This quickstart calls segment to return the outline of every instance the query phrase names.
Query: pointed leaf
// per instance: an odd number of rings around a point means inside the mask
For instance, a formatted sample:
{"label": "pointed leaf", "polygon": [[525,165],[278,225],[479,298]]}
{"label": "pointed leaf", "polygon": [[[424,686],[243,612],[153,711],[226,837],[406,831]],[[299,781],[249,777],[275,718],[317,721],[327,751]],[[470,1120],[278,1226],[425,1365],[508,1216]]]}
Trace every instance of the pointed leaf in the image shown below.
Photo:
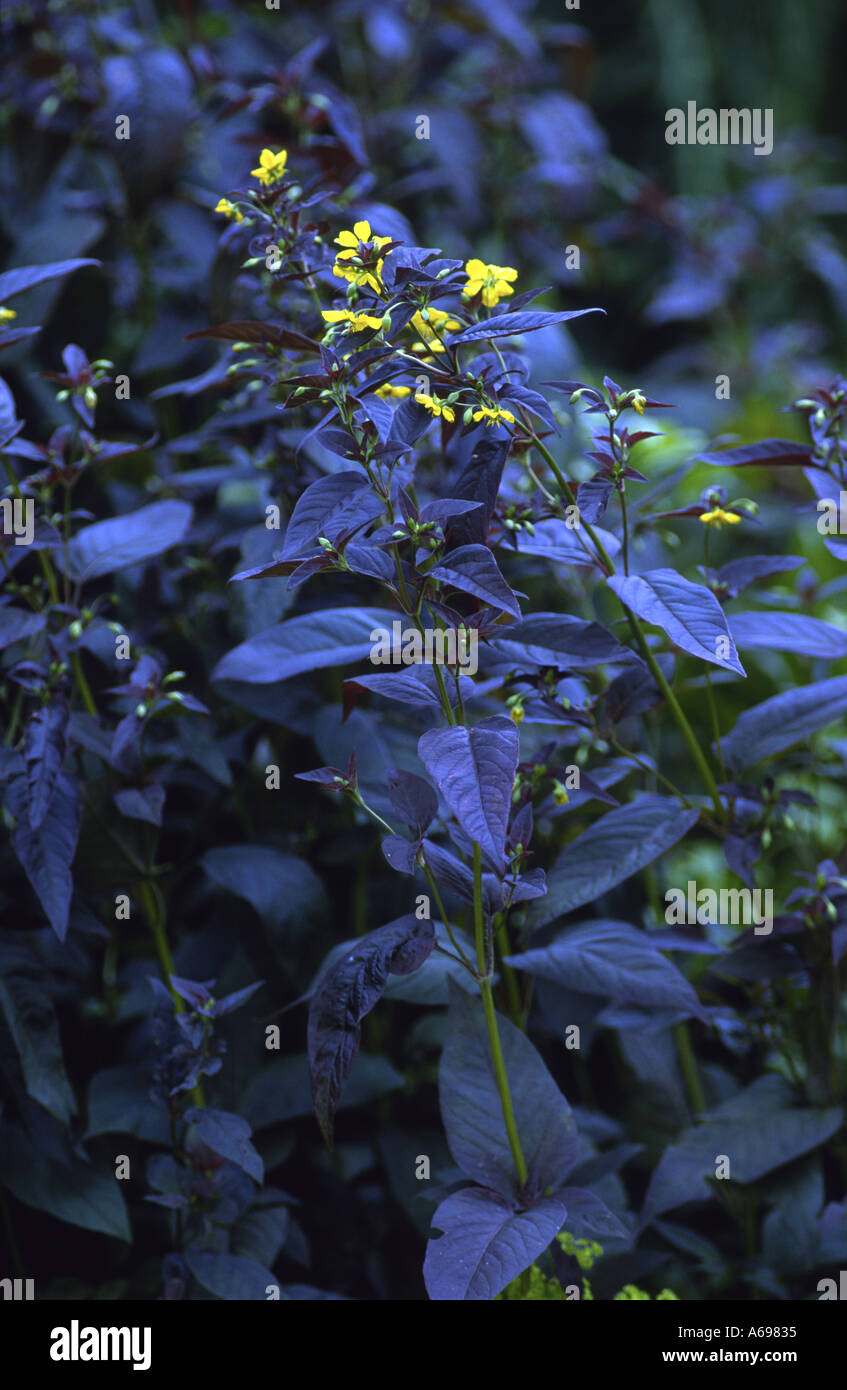
{"label": "pointed leaf", "polygon": [[665,958],[653,936],[626,923],[610,920],[595,920],[568,929],[549,945],[506,958],[512,966],[579,992],[604,996],[616,1002],[632,1003],[648,1007],[682,1010],[701,1018],[706,1017],[693,988],[672,963]]}
{"label": "pointed leaf", "polygon": [[548,894],[530,912],[531,926],[537,927],[594,900],[631,876],[676,844],[698,820],[698,810],[681,808],[677,800],[645,793],[626,805],[605,814],[565,848],[548,874]]}
{"label": "pointed leaf", "polygon": [[313,1098],[316,1116],[327,1144],[332,1148],[335,1111],[359,1045],[362,1020],[378,1001],[390,974],[408,974],[420,967],[431,952],[435,940],[432,921],[418,919],[410,914],[372,932],[362,939],[323,977],[310,1003],[308,1029],[309,1060]]}
{"label": "pointed leaf", "polygon": [[518,729],[508,717],[498,715],[483,721],[473,728],[461,726],[432,730],[422,736],[418,744],[419,755],[457,820],[469,836],[480,844],[483,858],[494,873],[501,873],[504,865],[504,849],[519,750]]}
{"label": "pointed leaf", "polygon": [[489,548],[481,544],[468,544],[450,552],[448,556],[428,572],[430,576],[462,592],[471,594],[496,608],[521,618],[521,611],[517,598],[503,577]]}
{"label": "pointed leaf", "polygon": [[[744,676],[745,672],[736,654],[725,615],[713,593],[703,585],[692,583],[670,569],[658,569],[636,576],[611,575],[607,581],[622,603],[645,621],[663,629],[673,642],[684,650],[711,663]],[[718,654],[728,650],[728,655]]]}
{"label": "pointed leaf", "polygon": [[[519,1181],[505,1127],[482,1003],[451,981],[448,1032],[439,1068],[439,1091],[441,1112],[452,1157],[469,1177],[511,1200],[518,1195]],[[530,1040],[510,1022],[498,1014],[497,1025],[512,1098],[516,1126],[531,1180],[538,1191],[560,1188],[575,1163],[579,1148],[575,1122],[568,1104]]]}
{"label": "pointed leaf", "polygon": [[543,1253],[565,1223],[568,1208],[559,1197],[544,1197],[529,1209],[516,1211],[497,1194],[478,1187],[472,1187],[452,1195],[440,1204],[432,1219],[433,1227],[445,1234],[428,1242],[424,1266],[424,1278],[429,1298],[435,1301],[490,1301]]}
{"label": "pointed leaf", "polygon": [[750,766],[803,740],[847,713],[847,677],[838,677],[783,692],[745,711],[739,718],[733,729],[721,741],[723,756],[728,765],[737,770]]}
{"label": "pointed leaf", "polygon": [[352,663],[368,658],[377,639],[370,636],[376,628],[386,628],[389,632],[397,614],[389,610],[360,608],[343,608],[318,611],[290,619],[254,636],[230,651],[219,661],[211,676],[213,681],[232,680],[254,684],[265,684],[284,680],[307,671]]}
{"label": "pointed leaf", "polygon": [[[67,550],[67,572],[75,582],[87,581],[153,558],[182,540],[194,514],[189,503],[178,500],[167,500],[153,503],[134,512],[84,527],[72,539]],[[61,552],[57,552],[57,562],[62,566]]]}

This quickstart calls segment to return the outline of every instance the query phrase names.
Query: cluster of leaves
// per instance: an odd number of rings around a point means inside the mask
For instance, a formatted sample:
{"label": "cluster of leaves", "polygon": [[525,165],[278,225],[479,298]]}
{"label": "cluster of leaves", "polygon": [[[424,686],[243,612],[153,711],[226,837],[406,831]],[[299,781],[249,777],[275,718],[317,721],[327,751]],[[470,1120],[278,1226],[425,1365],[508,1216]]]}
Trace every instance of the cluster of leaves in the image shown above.
{"label": "cluster of leaves", "polygon": [[[376,1297],[411,1289],[434,1299],[494,1299],[535,1267],[560,1236],[604,1245],[591,1296],[609,1299],[667,1281],[684,1297],[809,1297],[847,1248],[844,985],[847,933],[842,790],[847,742],[831,735],[847,712],[847,639],[833,612],[845,542],[800,516],[813,566],[769,543],[742,544],[751,527],[778,535],[800,482],[825,501],[844,485],[846,384],[838,379],[797,398],[798,436],[666,458],[657,425],[669,407],[642,388],[547,376],[543,343],[574,352],[565,325],[592,310],[541,308],[517,266],[419,244],[398,211],[373,201],[353,105],[314,71],[315,45],[260,88],[231,84],[249,155],[207,201],[227,223],[215,261],[230,270],[229,308],[190,340],[226,346],[198,375],[159,386],[162,443],[102,440],[97,422],[123,367],[66,344],[46,427],[2,389],[7,513],[33,505],[34,537],[23,546],[4,525],[2,798],[8,895],[0,990],[0,1170],[25,1259],[45,1238],[29,1210],[126,1242],[132,1213],[139,1259],[127,1278],[116,1255],[107,1296],[324,1298],[320,1285],[361,1296],[364,1277]],[[769,935],[716,920],[665,927],[662,890],[693,878],[711,887],[773,888],[777,908]],[[359,669],[393,624],[455,641],[455,660]],[[0,275],[0,304],[53,279],[97,277],[98,265],[79,257]],[[273,1026],[245,1009],[260,974],[274,1009],[308,1001],[307,1041],[298,1011]],[[148,1202],[115,1179],[114,1134],[131,1166],[146,1169]],[[419,1236],[408,1263],[386,1233],[398,1204]],[[750,468],[759,505],[719,484]],[[290,1214],[295,1198],[265,1176],[293,1184],[318,1249]],[[353,1181],[358,1244],[344,1265]],[[730,1157],[731,1178],[715,1180],[717,1155]],[[0,347],[29,330],[4,322]],[[54,1297],[72,1289],[52,1265]]]}

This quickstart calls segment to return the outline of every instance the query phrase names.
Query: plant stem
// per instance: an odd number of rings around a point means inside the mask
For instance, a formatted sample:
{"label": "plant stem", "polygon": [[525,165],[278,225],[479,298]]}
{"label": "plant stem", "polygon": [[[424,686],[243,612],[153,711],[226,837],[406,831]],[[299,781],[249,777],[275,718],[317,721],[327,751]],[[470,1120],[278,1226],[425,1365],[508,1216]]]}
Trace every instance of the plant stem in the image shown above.
{"label": "plant stem", "polygon": [[75,678],[85,709],[90,715],[97,716],[98,711],[82,667],[79,653],[75,650],[70,653],[70,659]]}
{"label": "plant stem", "polygon": [[504,1122],[519,1182],[521,1189],[526,1185],[528,1177],[527,1165],[523,1155],[517,1130],[498,1029],[490,976],[488,972],[482,900],[482,865],[480,844],[474,840],[473,844],[474,866],[474,924],[480,989],[492,1058]]}
{"label": "plant stem", "polygon": [[726,822],[726,812],[721,800],[712,772],[687,719],[672,690],[647,643],[638,617],[623,605],[631,623],[642,655],[663,695],[696,765],[714,805],[715,813],[719,822]]}
{"label": "plant stem", "polygon": [[[139,884],[139,893],[152,933],[165,983],[174,1000],[175,1012],[182,1013],[186,1008],[185,1002],[174,989],[171,983],[171,977],[176,973],[168,942],[165,925],[165,910],[160,891],[156,885],[142,879]],[[205,1103],[201,1084],[199,1081],[193,1088],[191,1093],[196,1105],[202,1108]]]}
{"label": "plant stem", "polygon": [[496,929],[496,938],[503,978],[503,982],[511,1018],[513,1023],[519,1027],[523,1028],[523,1013],[517,973],[511,965],[506,962],[505,957],[511,954],[511,946],[509,940],[507,924],[504,920]]}
{"label": "plant stem", "polygon": [[686,1023],[682,1022],[674,1027],[674,1036],[677,1055],[685,1082],[691,1108],[695,1115],[702,1114],[707,1108],[688,1028]]}

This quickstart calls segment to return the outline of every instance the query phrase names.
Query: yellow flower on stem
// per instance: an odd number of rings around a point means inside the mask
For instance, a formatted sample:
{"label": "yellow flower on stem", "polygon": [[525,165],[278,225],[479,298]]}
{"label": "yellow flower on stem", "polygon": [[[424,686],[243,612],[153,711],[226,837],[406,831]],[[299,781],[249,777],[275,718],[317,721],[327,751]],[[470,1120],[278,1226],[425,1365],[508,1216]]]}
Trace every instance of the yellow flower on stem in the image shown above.
{"label": "yellow flower on stem", "polygon": [[282,150],[275,155],[270,149],[264,148],[260,156],[259,167],[251,171],[251,175],[257,179],[262,185],[266,187],[278,181],[283,175],[287,161],[287,150]]}
{"label": "yellow flower on stem", "polygon": [[452,407],[442,403],[430,395],[421,393],[415,395],[415,402],[425,408],[436,418],[442,417],[449,423],[453,423],[455,419],[455,413]]}
{"label": "yellow flower on stem", "polygon": [[349,310],[333,310],[329,311],[322,311],[322,318],[329,324],[336,324],[343,323],[349,326],[352,331],[361,331],[367,328],[378,330],[383,328],[383,320],[363,313],[359,313]]}
{"label": "yellow flower on stem", "polygon": [[379,294],[383,288],[381,277],[383,258],[372,259],[374,249],[378,250],[383,246],[390,243],[391,238],[374,236],[367,221],[355,222],[353,229],[342,231],[335,239],[335,243],[342,248],[337,254],[332,274],[357,286],[364,286]]}
{"label": "yellow flower on stem", "polygon": [[719,529],[726,524],[732,525],[737,524],[742,520],[741,516],[735,513],[726,511],[720,507],[716,507],[708,512],[701,514],[699,518],[702,523]]}
{"label": "yellow flower on stem", "polygon": [[7,322],[17,317],[17,311],[4,307],[0,307],[0,322]]}
{"label": "yellow flower on stem", "polygon": [[472,297],[481,293],[483,304],[487,307],[495,307],[500,299],[514,294],[511,282],[516,281],[518,272],[514,268],[485,263],[478,259],[470,259],[464,267],[469,278],[463,290],[465,296]]}
{"label": "yellow flower on stem", "polygon": [[413,351],[431,353],[444,353],[445,347],[440,339],[444,332],[455,332],[461,328],[461,323],[447,312],[430,307],[423,311],[417,311],[409,321],[411,327],[420,335],[420,339],[412,344]]}
{"label": "yellow flower on stem", "polygon": [[485,422],[485,427],[490,428],[500,422],[515,424],[515,417],[511,411],[497,407],[482,407],[473,412],[472,419],[474,423]]}
{"label": "yellow flower on stem", "polygon": [[236,207],[225,197],[221,197],[214,209],[215,213],[222,214],[232,221],[240,223],[244,220],[241,211]]}

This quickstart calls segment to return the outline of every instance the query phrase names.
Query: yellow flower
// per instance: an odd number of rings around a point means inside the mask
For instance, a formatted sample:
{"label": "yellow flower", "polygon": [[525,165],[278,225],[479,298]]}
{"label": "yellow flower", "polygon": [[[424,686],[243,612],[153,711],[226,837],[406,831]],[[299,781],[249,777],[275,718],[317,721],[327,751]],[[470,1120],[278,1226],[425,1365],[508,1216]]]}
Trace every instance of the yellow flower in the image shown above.
{"label": "yellow flower", "polygon": [[256,178],[264,186],[268,186],[277,181],[281,178],[285,169],[287,160],[287,151],[283,150],[275,154],[270,149],[266,148],[261,151],[259,167],[251,171],[251,175]]}
{"label": "yellow flower", "polygon": [[701,514],[699,519],[703,523],[720,529],[724,524],[734,525],[739,523],[742,518],[738,514],[726,511],[719,507],[716,507],[711,511]]}
{"label": "yellow flower", "polygon": [[374,394],[381,399],[402,399],[411,394],[411,387],[397,386],[389,382],[386,382],[377,388]]}
{"label": "yellow flower", "polygon": [[367,328],[378,330],[382,329],[383,325],[382,319],[349,310],[334,310],[332,311],[322,311],[322,317],[328,324],[345,323],[354,331],[361,331]]}
{"label": "yellow flower", "polygon": [[483,420],[488,429],[501,421],[510,424],[516,422],[513,413],[508,410],[497,407],[482,407],[473,412],[472,419],[475,424]]}
{"label": "yellow flower", "polygon": [[0,322],[6,322],[14,319],[17,315],[17,311],[9,309],[5,307],[0,307]]}
{"label": "yellow flower", "polygon": [[525,716],[523,708],[518,703],[511,708],[510,715],[513,722],[517,725],[523,722]]}
{"label": "yellow flower", "polygon": [[214,212],[222,214],[232,221],[239,223],[243,221],[243,215],[240,210],[236,207],[226,198],[222,196],[214,209]]}
{"label": "yellow flower", "polygon": [[460,322],[444,311],[430,307],[423,311],[416,312],[409,321],[411,326],[420,336],[420,340],[413,343],[413,350],[417,352],[442,353],[446,350],[439,338],[446,332],[454,332],[461,328]]}
{"label": "yellow flower", "polygon": [[557,778],[554,783],[553,796],[555,806],[563,806],[569,803],[569,798],[568,793],[564,785]]}
{"label": "yellow flower", "polygon": [[379,249],[390,242],[391,238],[374,236],[367,220],[355,223],[353,229],[342,231],[334,240],[343,249],[336,253],[333,275],[357,286],[364,286],[378,293],[383,289],[381,277],[383,258],[366,263],[362,251],[369,252],[373,248]]}
{"label": "yellow flower", "polygon": [[514,291],[510,282],[517,280],[517,271],[513,268],[487,264],[478,259],[471,259],[465,265],[468,281],[462,292],[470,298],[481,292],[483,305],[494,308],[500,299],[512,295]]}
{"label": "yellow flower", "polygon": [[430,395],[424,394],[415,394],[415,402],[429,411],[436,418],[443,417],[449,423],[453,423],[455,419],[455,412],[449,405],[445,405]]}
{"label": "yellow flower", "polygon": [[646,399],[640,392],[636,392],[632,399],[632,405],[636,412],[641,416],[643,416]]}

